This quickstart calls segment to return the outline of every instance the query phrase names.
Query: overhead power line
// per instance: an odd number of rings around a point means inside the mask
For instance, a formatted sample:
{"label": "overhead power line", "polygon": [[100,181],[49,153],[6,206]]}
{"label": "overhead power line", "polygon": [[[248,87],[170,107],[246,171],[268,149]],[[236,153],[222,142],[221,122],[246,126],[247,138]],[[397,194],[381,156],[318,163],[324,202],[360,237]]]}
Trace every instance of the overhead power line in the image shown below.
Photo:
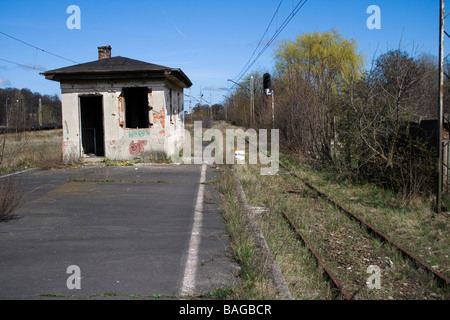
{"label": "overhead power line", "polygon": [[185,94],[185,95],[183,96],[188,97],[197,101],[199,102],[201,101],[194,96],[190,96]]}
{"label": "overhead power line", "polygon": [[194,96],[184,95],[185,97],[189,97],[195,100],[200,103],[202,102],[201,99],[202,100],[207,103],[209,104],[210,102],[203,98],[203,96],[202,96],[200,101],[199,99]]}
{"label": "overhead power line", "polygon": [[10,35],[0,31],[0,34],[2,34],[21,43],[22,43],[35,49],[59,58],[72,62],[78,64],[79,62],[66,58],[54,53],[48,51],[33,45],[29,43],[19,39]]}
{"label": "overhead power line", "polygon": [[291,12],[282,24],[276,31],[256,57],[241,76],[237,82],[241,79],[243,75],[245,75],[248,71],[253,65],[262,55],[266,50],[273,42],[289,23],[305,4],[306,4],[307,0],[299,1],[297,5]]}
{"label": "overhead power line", "polygon": [[[243,72],[241,72],[239,77],[237,81],[235,82],[239,82],[242,78],[254,64],[262,55],[278,36],[285,28],[298,12],[301,10],[308,0],[302,0],[298,2],[298,3],[284,21],[281,25],[275,32],[266,44],[251,63],[247,66]],[[230,90],[234,89],[235,85],[230,89]]]}
{"label": "overhead power line", "polygon": [[246,68],[255,54],[257,50],[261,44],[271,25],[281,6],[283,2],[283,0],[281,0],[278,6],[269,23],[267,27],[258,44],[250,57],[245,65],[242,69],[240,73],[236,76],[237,79]]}
{"label": "overhead power line", "polygon": [[40,71],[47,71],[44,69],[42,69],[34,67],[27,65],[22,64],[15,62],[0,58],[1,61],[3,61],[13,64],[26,68],[32,69]]}

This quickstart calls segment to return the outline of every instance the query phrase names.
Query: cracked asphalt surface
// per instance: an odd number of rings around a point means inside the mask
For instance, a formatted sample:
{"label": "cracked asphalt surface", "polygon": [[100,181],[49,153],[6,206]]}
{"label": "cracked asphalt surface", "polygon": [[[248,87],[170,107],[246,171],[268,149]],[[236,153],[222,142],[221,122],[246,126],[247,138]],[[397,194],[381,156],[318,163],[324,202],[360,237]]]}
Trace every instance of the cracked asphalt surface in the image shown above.
{"label": "cracked asphalt surface", "polygon": [[[127,298],[178,297],[182,284],[192,227],[200,176],[201,165],[139,165],[127,167],[104,166],[57,170],[33,170],[14,176],[22,183],[24,202],[9,221],[0,223],[0,299],[19,299],[80,298]],[[235,285],[237,280],[237,265],[231,257],[228,240],[221,214],[220,197],[213,183],[219,176],[215,167],[207,166],[200,248],[198,255],[197,280],[196,292],[202,293]],[[73,264],[80,268],[80,289],[69,290],[66,283],[71,274],[67,273],[67,268]]]}

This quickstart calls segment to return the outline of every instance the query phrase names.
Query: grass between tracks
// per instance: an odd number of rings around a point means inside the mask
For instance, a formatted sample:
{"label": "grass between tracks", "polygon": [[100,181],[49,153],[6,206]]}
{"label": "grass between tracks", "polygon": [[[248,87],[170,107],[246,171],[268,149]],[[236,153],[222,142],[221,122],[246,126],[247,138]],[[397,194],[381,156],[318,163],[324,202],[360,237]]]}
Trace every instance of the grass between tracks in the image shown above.
{"label": "grass between tracks", "polygon": [[312,170],[302,165],[294,159],[285,156],[281,160],[286,163],[302,177],[348,209],[353,212],[430,265],[436,270],[450,277],[450,237],[449,212],[444,212],[438,215],[434,214],[434,204],[433,199],[425,199],[417,197],[407,200],[387,190],[371,184],[357,184],[343,180],[331,173]]}
{"label": "grass between tracks", "polygon": [[[300,181],[289,174],[283,174],[271,176],[260,176],[260,165],[235,165],[234,167],[251,206],[263,207],[267,210],[259,215],[258,221],[277,264],[281,267],[294,299],[332,299],[336,297],[318,269],[315,260],[288,227],[281,214],[281,210],[287,211],[294,219],[302,231],[340,279],[358,299],[449,299],[449,292],[437,286],[431,276],[417,269],[394,249],[367,235],[357,224],[331,205],[321,200]],[[310,182],[337,201],[442,273],[450,275],[449,261],[448,214],[434,215],[432,201],[418,198],[408,201],[379,187],[368,184],[356,184],[346,181],[331,173],[312,170],[302,165],[300,160],[281,154],[280,161],[302,177]],[[381,290],[369,290],[366,285],[371,275],[366,271],[371,264],[381,268]],[[236,244],[240,244],[245,230],[241,229],[244,222],[228,223],[229,231]],[[235,195],[224,196],[225,212],[234,210],[233,215],[240,215]],[[237,260],[241,262],[242,252],[252,253],[251,246],[245,249],[235,249]],[[225,124],[221,124],[217,127],[223,130]],[[242,297],[247,295],[243,289]],[[230,175],[224,170],[223,175]],[[226,209],[230,205],[234,209]],[[247,261],[251,261],[250,254]]]}
{"label": "grass between tracks", "polygon": [[[367,235],[358,225],[320,198],[291,175],[260,176],[259,166],[252,165],[236,165],[235,170],[247,196],[250,205],[267,208],[258,220],[277,263],[280,265],[295,299],[324,299],[333,298],[329,289],[324,283],[311,257],[288,229],[280,213],[283,209],[294,218],[300,229],[324,258],[333,271],[357,299],[448,299],[449,293],[437,287],[430,276],[417,270],[394,249]],[[345,184],[329,174],[309,170],[300,165],[298,161],[291,161],[290,167],[322,190],[412,252],[416,254],[442,272],[448,274],[448,219],[445,215],[436,217],[424,202],[418,201],[406,203],[394,195],[370,185],[359,185]],[[368,290],[366,283],[370,275],[366,269],[371,265],[379,266],[381,270],[381,290]],[[282,156],[282,163],[288,162],[287,157]]]}
{"label": "grass between tracks", "polygon": [[[240,276],[242,281],[237,287],[233,288],[227,298],[243,300],[250,300],[279,299],[275,291],[270,275],[266,273],[265,262],[257,255],[258,250],[244,209],[238,198],[235,186],[235,179],[228,166],[221,166],[221,178],[219,182],[219,189],[223,197],[223,215],[231,241],[231,246],[234,256],[241,268]],[[299,244],[297,239],[290,233],[286,224],[280,221],[274,221],[278,226],[272,226],[274,233],[265,239],[273,252],[277,263],[289,271],[283,273],[288,276],[286,280],[294,287],[296,294],[295,298],[307,299],[311,300],[316,299],[332,299],[333,295],[330,288],[317,271],[317,266],[307,250]],[[281,242],[280,239],[286,235],[290,235]]]}

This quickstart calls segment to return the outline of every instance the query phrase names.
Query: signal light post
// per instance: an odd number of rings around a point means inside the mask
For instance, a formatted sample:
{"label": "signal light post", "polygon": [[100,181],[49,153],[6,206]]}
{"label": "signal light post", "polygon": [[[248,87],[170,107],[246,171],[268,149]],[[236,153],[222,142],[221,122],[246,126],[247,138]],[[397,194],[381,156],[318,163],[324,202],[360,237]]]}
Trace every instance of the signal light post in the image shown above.
{"label": "signal light post", "polygon": [[271,96],[272,98],[272,126],[274,129],[274,91],[270,89],[271,85],[271,78],[270,74],[266,73],[263,77],[263,86],[266,96]]}

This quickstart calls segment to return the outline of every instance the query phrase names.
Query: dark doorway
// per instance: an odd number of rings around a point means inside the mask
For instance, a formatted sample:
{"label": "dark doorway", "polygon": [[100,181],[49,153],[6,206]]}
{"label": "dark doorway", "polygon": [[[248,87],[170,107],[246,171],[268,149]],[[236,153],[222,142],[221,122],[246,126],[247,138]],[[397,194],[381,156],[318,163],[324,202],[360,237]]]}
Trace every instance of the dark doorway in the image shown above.
{"label": "dark doorway", "polygon": [[81,125],[82,135],[82,146],[85,154],[87,155],[104,157],[104,134],[103,111],[102,96],[82,96],[80,99]]}

